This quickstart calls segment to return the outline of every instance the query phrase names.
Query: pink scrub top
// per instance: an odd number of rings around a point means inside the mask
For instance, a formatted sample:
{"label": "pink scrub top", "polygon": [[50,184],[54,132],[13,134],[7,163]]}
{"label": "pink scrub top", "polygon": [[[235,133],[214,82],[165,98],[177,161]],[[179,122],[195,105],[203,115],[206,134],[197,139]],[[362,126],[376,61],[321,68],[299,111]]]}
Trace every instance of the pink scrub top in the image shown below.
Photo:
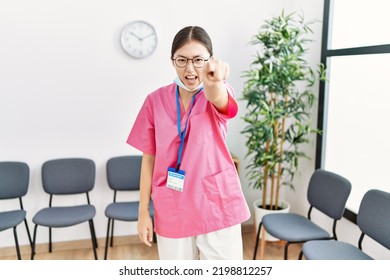
{"label": "pink scrub top", "polygon": [[169,238],[180,238],[200,235],[229,227],[243,222],[249,219],[250,212],[242,191],[240,181],[233,161],[225,141],[227,130],[227,121],[235,116],[238,110],[237,104],[233,97],[234,91],[229,85],[225,84],[229,94],[229,103],[227,115],[222,114],[205,98],[203,90],[196,95],[192,109],[186,112],[180,101],[181,121],[181,129],[183,131],[190,111],[180,169],[185,171],[184,188],[182,192],[166,187],[168,167],[176,167],[180,142],[177,125],[176,90],[176,83],[158,89],[147,96],[128,137],[127,143],[146,154],[155,155],[155,163],[152,181],[152,192],[151,196],[154,207],[154,218],[155,232],[161,236]]}

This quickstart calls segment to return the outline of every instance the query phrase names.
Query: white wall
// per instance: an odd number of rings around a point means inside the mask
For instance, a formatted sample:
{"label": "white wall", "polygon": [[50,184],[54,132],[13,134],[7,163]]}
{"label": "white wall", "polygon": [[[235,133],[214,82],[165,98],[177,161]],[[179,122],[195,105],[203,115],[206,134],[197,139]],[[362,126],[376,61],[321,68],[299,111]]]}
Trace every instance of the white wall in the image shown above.
{"label": "white wall", "polygon": [[[281,10],[303,12],[307,19],[322,20],[323,0],[271,0],[219,1],[199,0],[189,6],[179,0],[170,1],[148,0],[139,1],[79,0],[56,1],[50,0],[0,0],[0,160],[15,160],[26,161],[31,169],[31,181],[25,204],[31,228],[33,215],[42,207],[47,206],[48,197],[42,190],[40,174],[41,165],[46,160],[62,157],[88,157],[96,162],[97,170],[96,186],[90,196],[97,209],[95,224],[98,237],[105,237],[106,221],[103,208],[112,200],[112,193],[108,188],[105,177],[105,162],[112,156],[140,153],[124,143],[138,111],[146,95],[157,87],[171,82],[175,75],[169,59],[172,38],[179,29],[187,25],[201,25],[208,31],[213,40],[216,57],[227,61],[231,68],[229,80],[239,97],[243,88],[242,74],[248,67],[256,50],[247,44],[266,18],[279,14]],[[156,27],[159,38],[158,48],[152,56],[143,60],[132,59],[122,50],[119,41],[121,29],[126,23],[136,19],[148,20]],[[244,123],[240,117],[244,115],[245,105],[240,101],[240,116],[231,121],[227,142],[230,150],[240,158],[243,189],[249,205],[260,195],[259,191],[249,190],[245,176],[245,139],[240,133]],[[307,180],[314,169],[314,161],[303,161],[301,167],[301,175],[296,178],[297,188],[295,192],[287,191],[286,196],[293,204],[291,210],[302,213],[307,210],[306,193]],[[89,238],[88,225],[80,225],[76,228],[54,230],[54,241],[60,241]],[[313,41],[308,59],[315,65],[320,61],[321,22],[314,26]],[[118,236],[135,232],[135,224],[118,224],[116,228]],[[1,232],[0,246],[14,246],[12,231]],[[38,243],[47,242],[47,229],[38,231]],[[21,244],[27,244],[27,238],[23,226],[18,229]],[[307,152],[314,158],[314,143],[307,147]],[[11,205],[1,203],[2,211]],[[314,125],[316,121],[316,113],[312,116]]]}

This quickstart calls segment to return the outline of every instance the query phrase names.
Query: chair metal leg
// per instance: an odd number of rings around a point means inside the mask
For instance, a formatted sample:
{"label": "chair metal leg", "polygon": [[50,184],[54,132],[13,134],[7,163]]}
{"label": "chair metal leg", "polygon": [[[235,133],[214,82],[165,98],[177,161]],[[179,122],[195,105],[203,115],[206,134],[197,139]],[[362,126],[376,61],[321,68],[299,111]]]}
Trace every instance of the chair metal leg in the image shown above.
{"label": "chair metal leg", "polygon": [[260,221],[257,233],[257,236],[255,246],[253,257],[253,260],[257,259],[256,258],[256,256],[258,248],[260,234],[262,225],[262,221],[261,223]]}
{"label": "chair metal leg", "polygon": [[17,254],[18,260],[21,260],[21,255],[19,245],[17,233],[16,229],[16,225],[13,229],[15,244]]}
{"label": "chair metal leg", "polygon": [[108,241],[110,237],[109,235],[110,231],[110,229],[111,219],[108,219],[107,230],[106,238],[105,247],[104,260],[107,260],[108,248]]}
{"label": "chair metal leg", "polygon": [[96,239],[95,234],[93,223],[93,221],[91,220],[89,220],[89,223],[91,235],[91,239],[95,260],[98,260],[96,249],[96,245],[97,243]]}
{"label": "chair metal leg", "polygon": [[38,225],[36,224],[34,228],[33,240],[32,243],[31,256],[31,260],[34,260],[35,250],[35,244],[36,240],[37,230]]}
{"label": "chair metal leg", "polygon": [[303,256],[303,251],[301,250],[298,257],[298,260],[302,260]]}
{"label": "chair metal leg", "polygon": [[290,244],[291,243],[287,241],[284,247],[284,260],[287,260],[288,258],[288,248]]}
{"label": "chair metal leg", "polygon": [[114,246],[113,245],[114,233],[114,219],[110,220],[112,221],[111,224],[111,234],[110,243],[110,247]]}
{"label": "chair metal leg", "polygon": [[93,241],[95,245],[95,248],[98,248],[98,244],[96,236],[96,233],[93,220],[91,220],[92,229],[93,233]]}
{"label": "chair metal leg", "polygon": [[27,221],[25,218],[24,221],[27,232],[30,244],[31,248],[32,246],[32,240],[28,225]]}
{"label": "chair metal leg", "polygon": [[[156,243],[157,243],[157,236],[154,230],[153,230],[153,242]],[[154,229],[154,219],[152,219],[153,228]]]}
{"label": "chair metal leg", "polygon": [[49,227],[49,251],[51,254],[52,250],[52,229],[53,228]]}

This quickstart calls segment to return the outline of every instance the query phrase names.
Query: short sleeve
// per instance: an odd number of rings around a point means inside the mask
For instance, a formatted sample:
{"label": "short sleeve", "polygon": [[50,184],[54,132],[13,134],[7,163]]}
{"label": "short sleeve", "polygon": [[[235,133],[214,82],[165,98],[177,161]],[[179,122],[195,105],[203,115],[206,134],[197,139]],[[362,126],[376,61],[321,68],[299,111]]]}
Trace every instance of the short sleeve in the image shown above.
{"label": "short sleeve", "polygon": [[228,111],[227,116],[229,119],[233,118],[237,115],[238,111],[238,105],[236,101],[230,92],[228,90]]}
{"label": "short sleeve", "polygon": [[143,152],[148,154],[155,155],[156,149],[154,120],[153,107],[151,100],[150,100],[149,95],[145,100],[143,105],[140,110],[126,142],[126,143]]}

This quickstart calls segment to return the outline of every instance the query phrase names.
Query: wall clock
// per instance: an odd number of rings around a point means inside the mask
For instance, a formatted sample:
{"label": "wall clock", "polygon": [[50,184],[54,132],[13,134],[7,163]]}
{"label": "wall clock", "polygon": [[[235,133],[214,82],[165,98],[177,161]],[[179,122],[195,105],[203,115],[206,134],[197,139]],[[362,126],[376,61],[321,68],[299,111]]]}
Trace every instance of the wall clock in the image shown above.
{"label": "wall clock", "polygon": [[121,38],[121,42],[122,46],[127,53],[132,57],[140,59],[145,58],[151,55],[155,50],[157,46],[157,34],[155,29],[152,24],[142,20],[138,20],[129,23],[125,25],[122,31]]}

